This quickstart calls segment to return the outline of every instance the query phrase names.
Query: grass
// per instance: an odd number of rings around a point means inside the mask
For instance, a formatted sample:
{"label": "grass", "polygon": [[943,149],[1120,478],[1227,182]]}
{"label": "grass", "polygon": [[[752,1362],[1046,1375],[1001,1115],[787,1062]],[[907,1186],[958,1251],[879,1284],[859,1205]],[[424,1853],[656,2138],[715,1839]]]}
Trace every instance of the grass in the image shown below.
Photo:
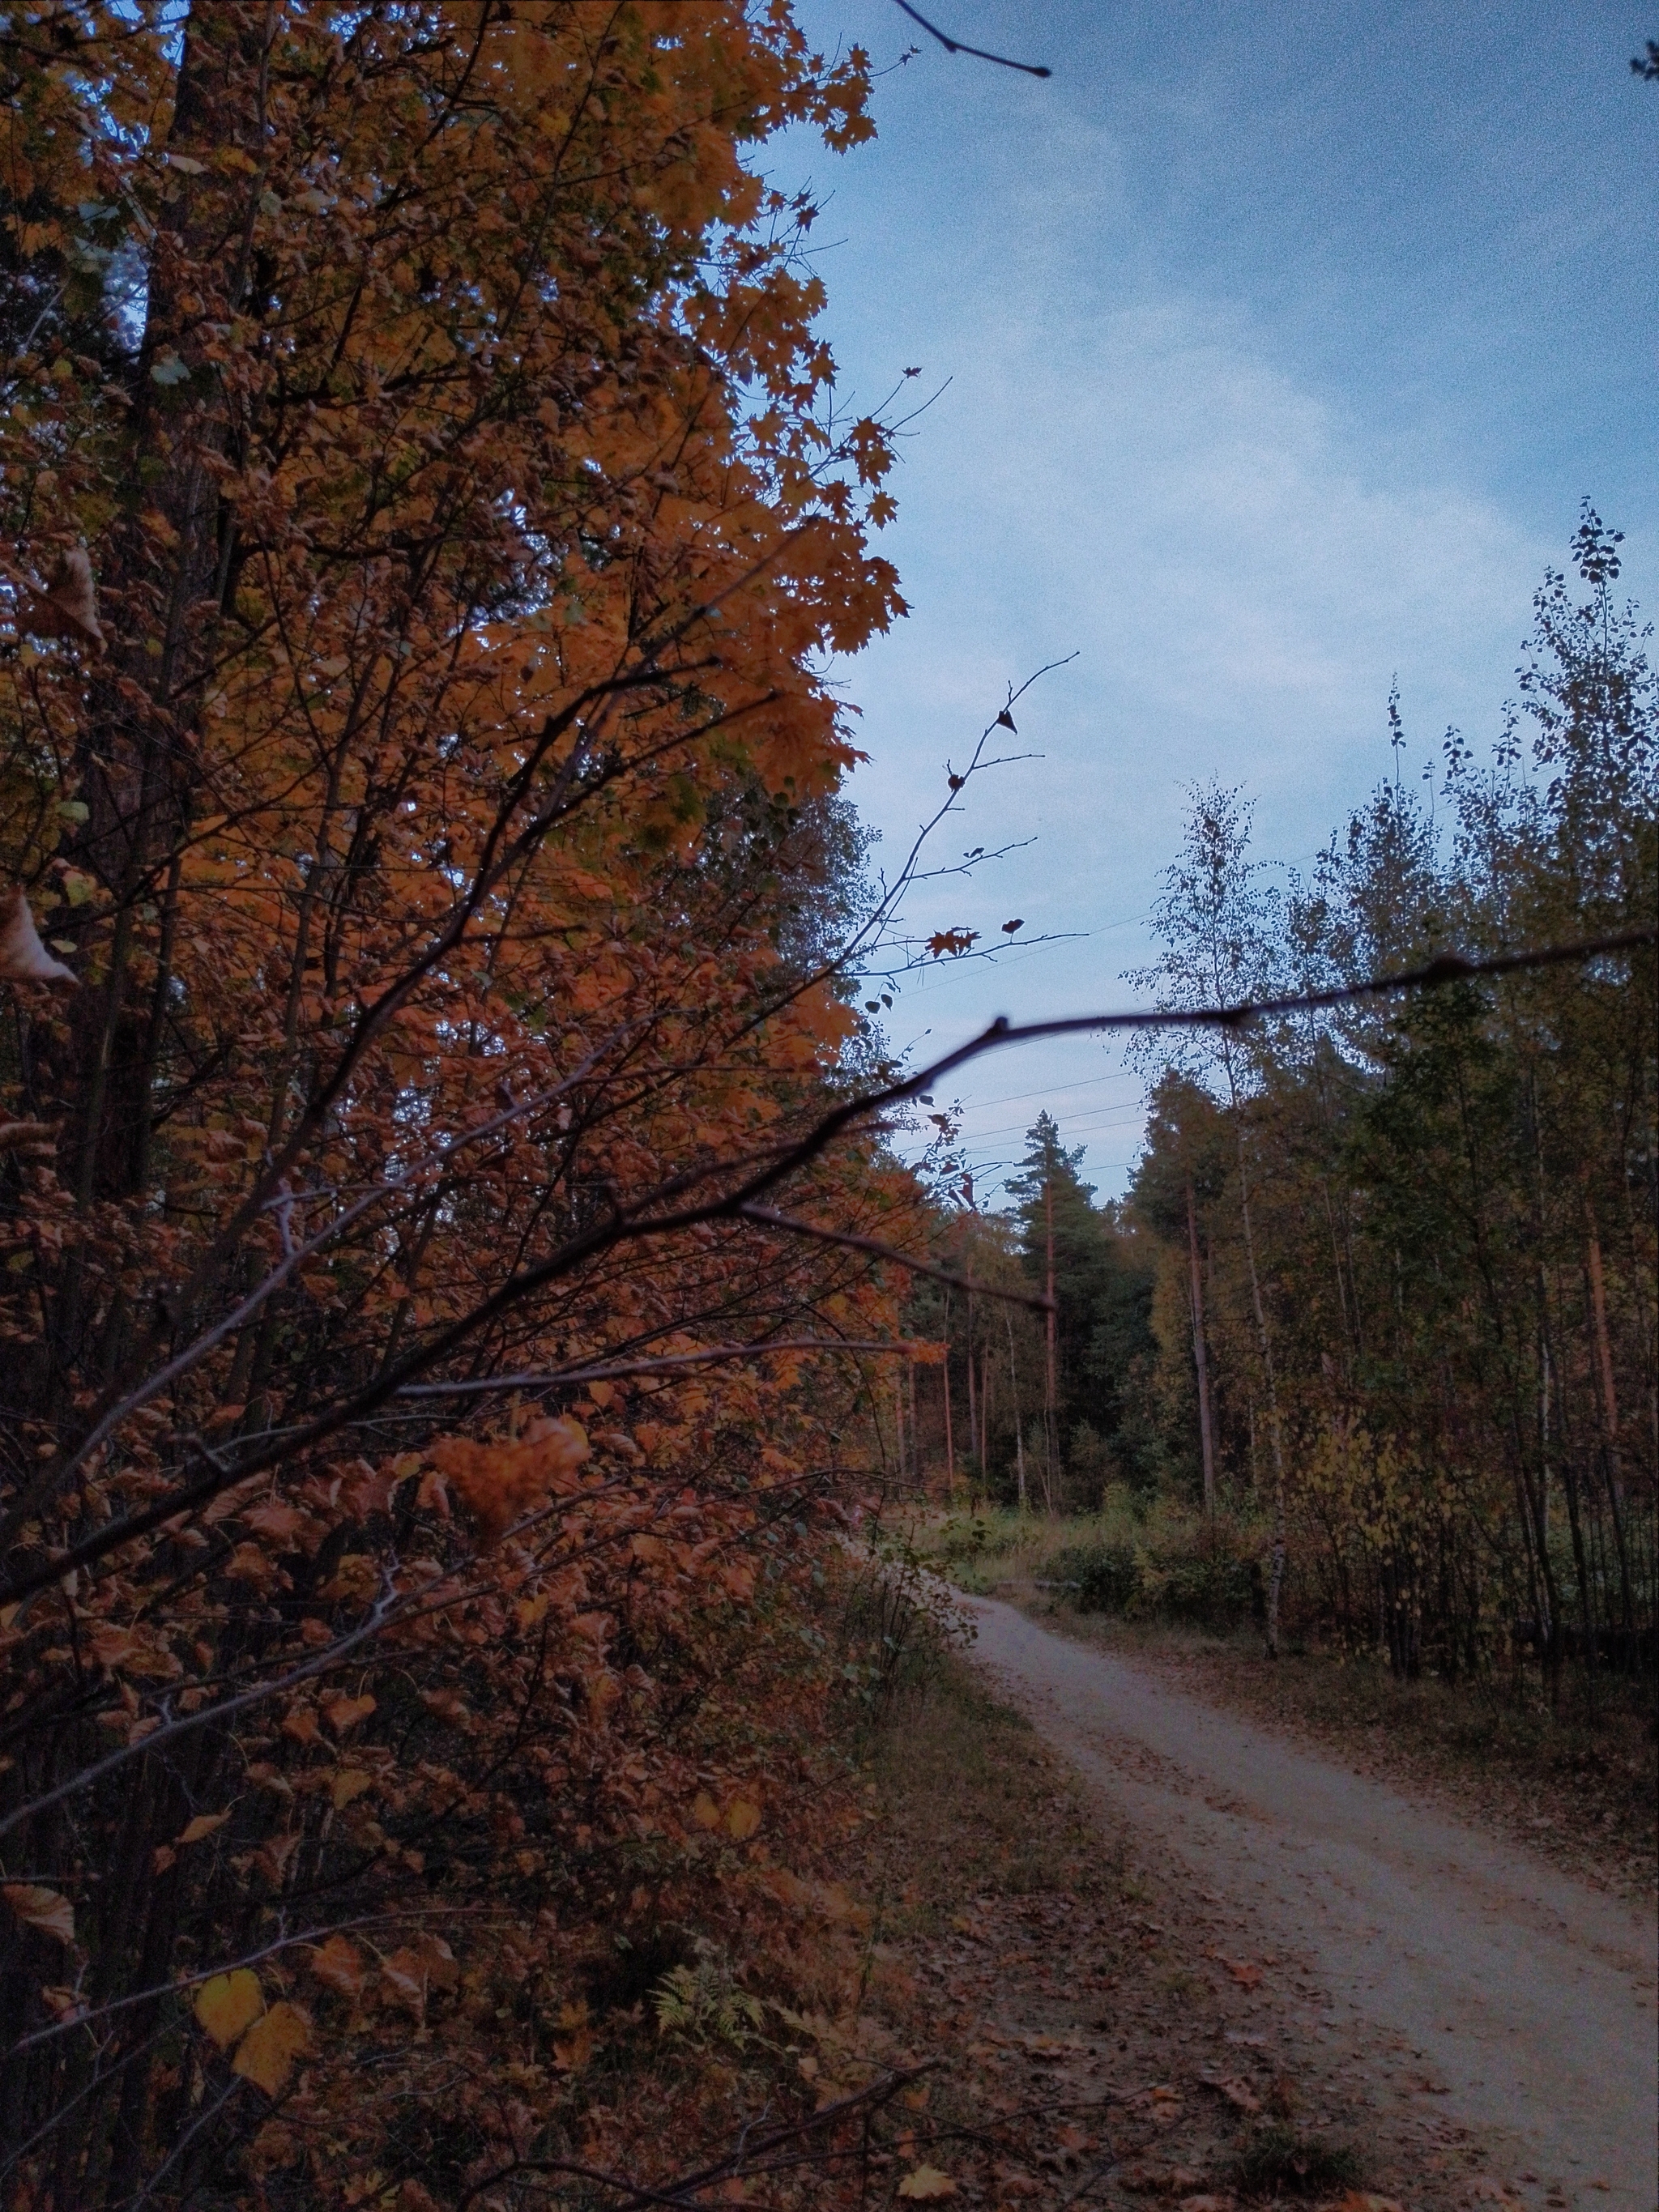
{"label": "grass", "polygon": [[870,1771],[886,1814],[882,1852],[887,1887],[896,1892],[884,1905],[883,1923],[896,1933],[932,1935],[974,1896],[1030,1896],[1076,1884],[1086,1866],[1092,1876],[1122,1872],[1121,1856],[1102,1857],[1099,1834],[1024,1717],[990,1695],[969,1664],[954,1651],[939,1651],[896,1692],[884,1723],[870,1746]]}
{"label": "grass", "polygon": [[1256,2129],[1247,2141],[1232,2169],[1234,2185],[1248,2196],[1261,2197],[1322,2193],[1334,2188],[1356,2188],[1364,2178],[1361,2160],[1350,2147],[1302,2134],[1286,2121],[1273,2121]]}

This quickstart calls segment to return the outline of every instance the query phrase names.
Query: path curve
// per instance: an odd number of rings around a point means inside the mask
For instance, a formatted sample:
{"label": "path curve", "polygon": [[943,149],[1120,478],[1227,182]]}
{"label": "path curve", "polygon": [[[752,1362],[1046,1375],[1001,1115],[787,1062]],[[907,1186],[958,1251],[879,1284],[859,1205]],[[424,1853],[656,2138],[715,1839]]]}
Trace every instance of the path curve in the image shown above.
{"label": "path curve", "polygon": [[1574,2204],[1653,2212],[1659,2192],[1659,2058],[1656,2048],[1656,1928],[1652,1913],[1601,1893],[1400,1793],[1176,1689],[1121,1657],[1050,1632],[999,1601],[957,1598],[977,1627],[976,1657],[1093,1786],[1174,1849],[1200,1881],[1245,1914],[1253,1948],[1300,1955],[1319,1976],[1326,2009],[1304,2024],[1327,2039],[1334,2033],[1380,2076],[1419,2061],[1432,2073],[1438,2106],[1480,2134],[1519,2176],[1559,2190]]}

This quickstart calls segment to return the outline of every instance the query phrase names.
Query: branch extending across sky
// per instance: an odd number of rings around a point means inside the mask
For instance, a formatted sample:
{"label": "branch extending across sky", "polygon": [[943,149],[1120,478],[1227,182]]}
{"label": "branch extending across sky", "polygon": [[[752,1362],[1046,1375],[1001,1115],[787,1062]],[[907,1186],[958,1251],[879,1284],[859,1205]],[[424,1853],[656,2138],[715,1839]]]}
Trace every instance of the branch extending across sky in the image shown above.
{"label": "branch extending across sky", "polygon": [[[823,1115],[798,1139],[717,1195],[659,1212],[655,1210],[683,1178],[659,1186],[502,1284],[495,1292],[358,1393],[281,1440],[270,1439],[233,1468],[215,1456],[210,1474],[145,1509],[108,1523],[66,1551],[21,1571],[0,1593],[0,1601],[15,1601],[181,1515],[191,1515],[233,1485],[302,1454],[370,1417],[525,1298],[624,1243],[678,1234],[711,1223],[750,1218],[759,1200],[825,1152],[842,1134],[932,1089],[942,1078],[994,1049],[1059,1036],[1163,1028],[1237,1030],[1253,1021],[1577,963],[1631,951],[1659,942],[1659,928],[1650,925],[1595,939],[1468,958],[1449,952],[1415,968],[1317,991],[1215,1007],[1126,1010],[1017,1025],[1000,1017],[976,1036],[903,1080],[843,1102]],[[714,1180],[718,1168],[702,1170],[699,1181]]]}
{"label": "branch extending across sky", "polygon": [[953,38],[929,21],[908,0],[895,0],[902,12],[931,36],[951,54],[959,53],[989,62],[1039,79],[1048,79],[1053,71],[1046,65],[1031,64],[975,46]]}

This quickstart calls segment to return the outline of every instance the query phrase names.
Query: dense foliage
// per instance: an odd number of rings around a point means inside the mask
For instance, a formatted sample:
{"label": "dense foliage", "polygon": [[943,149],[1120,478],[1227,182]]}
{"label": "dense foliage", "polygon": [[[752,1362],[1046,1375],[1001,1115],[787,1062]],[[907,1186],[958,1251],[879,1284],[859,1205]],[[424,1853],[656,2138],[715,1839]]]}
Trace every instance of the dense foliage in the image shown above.
{"label": "dense foliage", "polygon": [[[762,1195],[854,1231],[903,1220],[908,1183],[822,1123],[859,1039],[832,960],[856,898],[859,841],[834,793],[853,750],[821,665],[887,623],[901,603],[865,532],[886,514],[883,428],[836,417],[817,283],[796,251],[813,211],[758,182],[746,155],[784,124],[863,137],[864,58],[815,58],[782,6],[501,0],[392,5],[18,2],[0,9],[4,380],[0,497],[15,556],[0,574],[1,1334],[6,1348],[0,1765],[0,2168],[12,2203],[512,2202],[565,2168],[663,2170],[720,2131],[767,1974],[783,1995],[804,1891],[757,1886],[770,1854],[806,1861],[836,1816],[823,1721],[858,1671],[824,1589],[862,1486],[867,1350],[895,1318],[867,1255],[741,1216]],[[647,2097],[629,2069],[658,2032],[680,2058]],[[765,1340],[856,1349],[729,1357]]]}

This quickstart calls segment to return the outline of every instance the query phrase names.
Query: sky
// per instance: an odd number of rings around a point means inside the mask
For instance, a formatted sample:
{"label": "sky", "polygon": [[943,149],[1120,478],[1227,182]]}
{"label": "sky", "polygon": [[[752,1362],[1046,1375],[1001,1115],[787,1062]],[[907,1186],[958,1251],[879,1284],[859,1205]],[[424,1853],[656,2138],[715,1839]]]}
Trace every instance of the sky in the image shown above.
{"label": "sky", "polygon": [[[927,0],[922,11],[960,40],[1052,66],[1046,82],[942,52],[885,0],[797,0],[816,46],[866,46],[879,69],[921,49],[876,87],[877,141],[842,158],[794,134],[767,149],[775,182],[813,188],[823,209],[811,235],[844,407],[870,409],[916,366],[906,397],[939,394],[902,442],[897,517],[877,542],[899,568],[909,617],[838,672],[868,757],[851,791],[893,866],[1004,698],[1042,665],[1065,659],[1019,702],[1018,750],[1040,755],[974,781],[932,848],[946,861],[976,846],[1024,845],[988,872],[917,891],[909,919],[924,928],[1025,924],[1008,957],[943,966],[907,983],[887,1026],[894,1046],[930,1059],[1001,1013],[1023,1021],[1138,1003],[1123,974],[1155,956],[1146,919],[1196,783],[1217,776],[1254,799],[1258,858],[1304,865],[1392,766],[1386,702],[1397,678],[1413,772],[1454,725],[1480,745],[1497,734],[1545,566],[1563,564],[1583,495],[1626,534],[1624,587],[1649,611],[1659,606],[1659,89],[1628,70],[1659,17],[1632,5],[1186,4],[1186,0]],[[1125,1189],[1139,1149],[1142,1082],[1094,1040],[993,1054],[951,1081],[984,1200],[1046,1105],[1104,1199]]]}

